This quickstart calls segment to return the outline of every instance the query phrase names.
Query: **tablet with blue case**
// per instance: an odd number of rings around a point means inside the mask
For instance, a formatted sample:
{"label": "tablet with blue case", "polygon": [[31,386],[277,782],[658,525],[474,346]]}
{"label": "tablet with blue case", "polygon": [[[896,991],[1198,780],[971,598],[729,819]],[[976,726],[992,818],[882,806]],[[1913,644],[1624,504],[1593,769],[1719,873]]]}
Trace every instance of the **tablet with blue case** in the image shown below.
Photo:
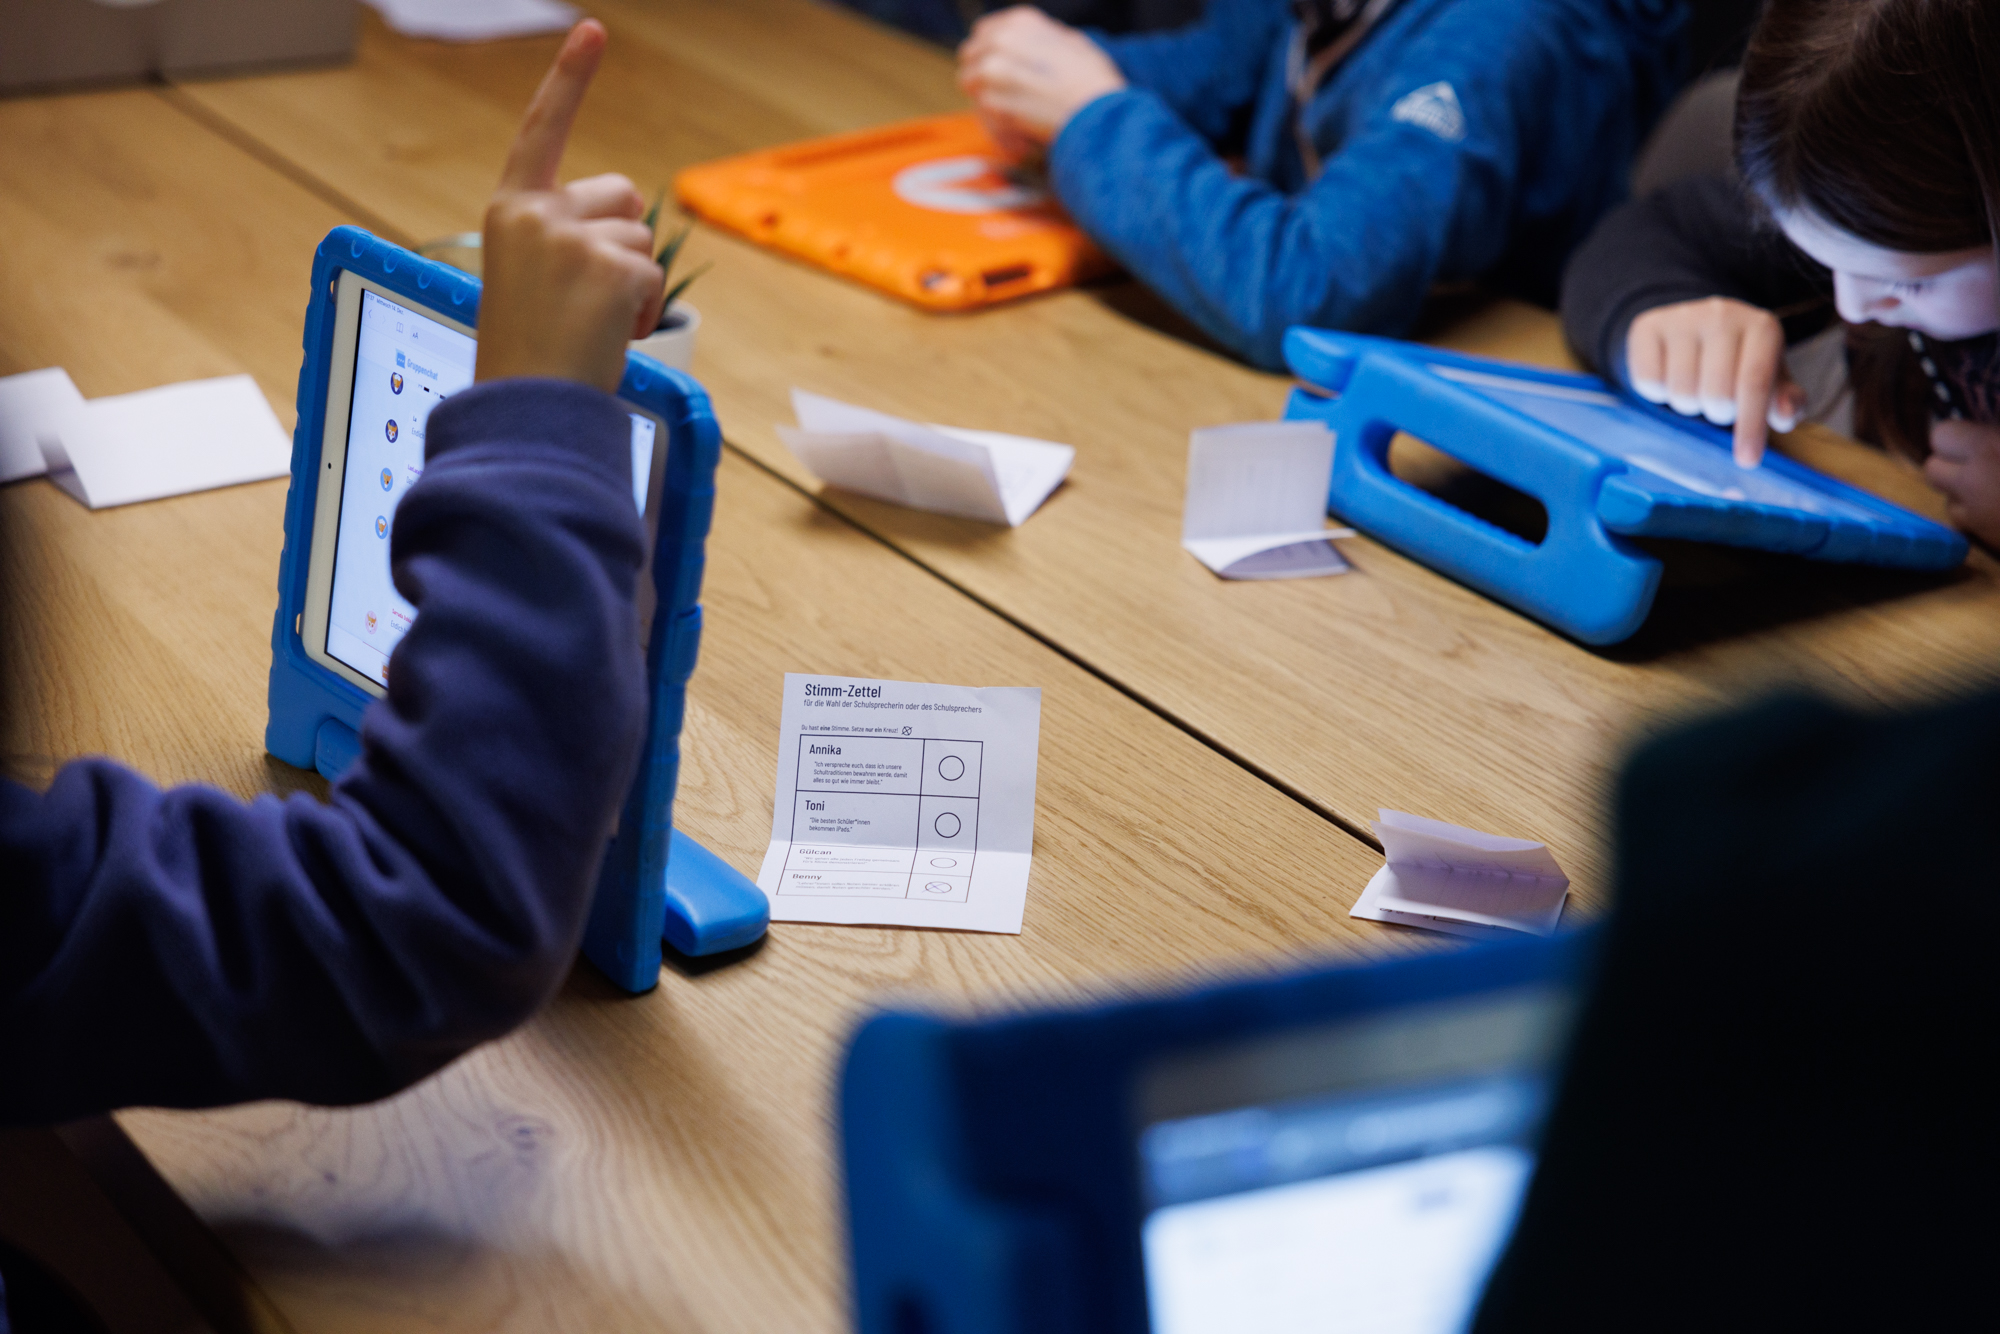
{"label": "tablet with blue case", "polygon": [[[396,503],[422,473],[424,425],[433,406],[473,382],[479,281],[350,226],[332,231],[316,250],[305,332],[269,688],[268,751],[284,761],[336,778],[358,755],[361,714],[384,690],[391,653],[416,614],[389,580],[388,551]],[[694,668],[701,629],[699,595],[721,438],[706,395],[692,378],[632,353],[617,394],[633,418],[634,502],[645,516],[652,556],[641,599],[651,712],[641,764],[604,863],[582,949],[617,984],[636,993],[656,984],[665,940],[685,954],[712,954],[749,944],[765,932],[769,904],[761,889],[671,825],[686,686]]]}
{"label": "tablet with blue case", "polygon": [[[1953,569],[1968,551],[1964,536],[1774,452],[1756,469],[1738,469],[1731,457],[1729,432],[1620,394],[1602,380],[1365,336],[1295,327],[1285,337],[1286,362],[1307,388],[1293,392],[1286,416],[1325,421],[1337,436],[1329,509],[1370,535],[1589,644],[1625,640],[1643,623],[1659,584],[1662,563],[1628,539],[1673,538],[1790,554],[1814,560],[1925,570]],[[1387,466],[1390,442],[1402,430],[1541,503],[1549,517],[1539,544],[1507,532],[1396,478]]]}
{"label": "tablet with blue case", "polygon": [[1450,1334],[1462,1328],[1510,1231],[1529,1178],[1594,934],[1570,934],[1230,985],[1165,999],[969,1022],[898,1012],[872,1018],[852,1040],[841,1079],[840,1115],[857,1328],[865,1334],[1217,1334],[1363,1327],[1384,1334]]}

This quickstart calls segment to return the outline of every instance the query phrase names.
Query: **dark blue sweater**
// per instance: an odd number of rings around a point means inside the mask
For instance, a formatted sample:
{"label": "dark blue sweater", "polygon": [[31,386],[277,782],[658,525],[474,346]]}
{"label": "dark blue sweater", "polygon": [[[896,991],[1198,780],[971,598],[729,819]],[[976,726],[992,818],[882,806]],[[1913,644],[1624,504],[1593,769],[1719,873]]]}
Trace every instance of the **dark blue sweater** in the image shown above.
{"label": "dark blue sweater", "polygon": [[46,1123],[134,1104],[194,1107],[273,1097],[337,1105],[383,1098],[524,1021],[554,993],[575,955],[599,864],[642,742],[645,696],[634,599],[644,537],[632,503],[629,418],[609,394],[563,381],[515,381],[476,386],[439,407],[429,422],[426,471],[398,509],[391,552],[395,584],[421,613],[396,651],[388,696],[365,715],[362,756],[322,803],[304,795],[243,801],[198,785],[165,791],[101,757],[66,765],[45,794],[0,782],[0,1124]]}

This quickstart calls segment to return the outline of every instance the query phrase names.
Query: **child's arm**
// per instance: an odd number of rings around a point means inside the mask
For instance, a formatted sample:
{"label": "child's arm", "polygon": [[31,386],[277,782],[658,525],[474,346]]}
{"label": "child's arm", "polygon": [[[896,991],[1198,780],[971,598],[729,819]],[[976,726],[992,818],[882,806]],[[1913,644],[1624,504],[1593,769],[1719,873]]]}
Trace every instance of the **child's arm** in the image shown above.
{"label": "child's arm", "polygon": [[1722,177],[1690,178],[1613,211],[1576,252],[1565,275],[1561,309],[1569,340],[1586,362],[1647,398],[1734,428],[1737,459],[1748,467],[1760,460],[1768,429],[1790,430],[1804,410],[1804,394],[1784,370],[1784,346],[1823,328],[1832,320],[1830,275],[1791,245],[1775,227],[1760,225],[1739,184]]}
{"label": "child's arm", "polygon": [[201,786],[163,790],[101,758],[66,765],[45,794],[0,782],[0,1123],[51,1122],[129,1104],[199,1106],[273,1096],[336,1104],[383,1097],[526,1019],[567,975],[643,732],[645,693],[634,600],[644,538],[632,501],[629,417],[601,389],[661,280],[640,246],[645,271],[612,252],[639,239],[595,223],[628,211],[599,184],[563,201],[553,188],[547,133],[581,97],[604,33],[588,23],[574,36],[523,134],[551,170],[529,181],[511,171],[499,211],[525,206],[545,223],[499,239],[503,266],[488,281],[479,363],[567,377],[482,382],[437,408],[429,422],[426,472],[399,507],[390,551],[396,584],[421,613],[392,658],[388,696],[364,716],[362,756],[322,804],[303,796],[242,802]]}
{"label": "child's arm", "polygon": [[[1581,5],[1468,0],[1451,8],[1449,22],[1426,23],[1395,9],[1334,78],[1352,80],[1339,126],[1326,126],[1324,170],[1297,193],[1235,173],[1153,93],[1134,88],[1098,98],[1071,117],[1050,149],[1050,178],[1069,213],[1121,263],[1227,347],[1262,367],[1279,369],[1284,330],[1301,323],[1391,335],[1407,330],[1432,284],[1491,274],[1523,239],[1517,221],[1531,210],[1545,234],[1564,224],[1543,195],[1569,195],[1580,212],[1607,190],[1620,142],[1635,133],[1638,96],[1630,91],[1629,49],[1642,39],[1610,17],[1580,22]],[[1534,240],[1545,251],[1562,245],[1560,234]]]}
{"label": "child's arm", "polygon": [[1028,5],[1016,6],[981,18],[959,51],[959,81],[999,140],[1016,154],[1041,151],[1055,138],[1072,114],[1096,98],[1128,85],[1149,90],[1214,146],[1219,146],[1239,116],[1256,98],[1277,38],[1291,20],[1284,0],[1214,0],[1200,21],[1179,30],[1114,38],[1070,28]]}
{"label": "child's arm", "polygon": [[1947,512],[1951,523],[2000,551],[2000,428],[1962,419],[1933,422],[1929,439],[1931,452],[1923,467],[1928,481],[1947,497]]}

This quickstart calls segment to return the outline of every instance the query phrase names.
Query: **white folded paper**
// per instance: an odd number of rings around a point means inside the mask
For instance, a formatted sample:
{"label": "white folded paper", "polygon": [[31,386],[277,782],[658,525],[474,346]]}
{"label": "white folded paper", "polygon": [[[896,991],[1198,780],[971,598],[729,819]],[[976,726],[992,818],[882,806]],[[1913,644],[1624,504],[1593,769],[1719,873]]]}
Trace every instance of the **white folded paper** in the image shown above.
{"label": "white folded paper", "polygon": [[43,474],[46,469],[42,442],[53,439],[61,419],[84,406],[85,401],[64,369],[54,367],[0,378],[0,483]]}
{"label": "white folded paper", "polygon": [[1515,932],[1547,937],[1557,928],[1570,884],[1544,844],[1494,835],[1384,808],[1373,826],[1383,843],[1388,863],[1369,882],[1349,915],[1481,939],[1505,938]]}
{"label": "white folded paper", "polygon": [[366,0],[394,30],[406,36],[464,43],[565,31],[577,21],[580,12],[573,6],[553,0]]}
{"label": "white folded paper", "polygon": [[1066,476],[1076,454],[1071,446],[1006,434],[917,423],[794,389],[791,394],[799,426],[775,428],[787,447],[816,476],[830,484],[905,506],[1017,527],[1044,502]]}
{"label": "white folded paper", "polygon": [[1353,529],[1327,529],[1325,513],[1333,461],[1334,438],[1322,423],[1279,421],[1219,426],[1191,432],[1182,545],[1213,572],[1227,579],[1284,579],[1343,573],[1350,567],[1328,539],[1353,536]]}
{"label": "white folded paper", "polygon": [[62,418],[53,436],[42,439],[43,453],[51,481],[93,510],[286,475],[290,472],[290,442],[253,378],[245,374],[169,385],[128,394],[91,400]]}

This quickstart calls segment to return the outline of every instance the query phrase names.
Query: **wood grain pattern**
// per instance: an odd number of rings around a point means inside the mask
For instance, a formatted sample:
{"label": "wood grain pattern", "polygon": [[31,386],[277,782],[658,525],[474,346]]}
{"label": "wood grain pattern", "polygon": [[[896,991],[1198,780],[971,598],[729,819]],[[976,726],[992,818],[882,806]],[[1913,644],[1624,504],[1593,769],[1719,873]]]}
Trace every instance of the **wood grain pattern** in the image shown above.
{"label": "wood grain pattern", "polygon": [[[2000,656],[2000,566],[1981,553],[1954,577],[1925,578],[1698,551],[1678,551],[1653,618],[1635,640],[1606,652],[1582,647],[1365,539],[1347,544],[1357,573],[1338,579],[1234,586],[1216,581],[1177,546],[1187,432],[1195,426],[1276,416],[1289,385],[1162,333],[1129,283],[1069,293],[967,316],[934,316],[706,229],[688,252],[716,265],[692,293],[705,315],[696,364],[732,443],[802,484],[814,485],[775,437],[793,384],[908,416],[1063,440],[1080,451],[1071,479],[1025,527],[1010,532],[829,492],[829,505],[1357,831],[1384,805],[1549,841],[1588,905],[1599,904],[1607,873],[1602,814],[1611,774],[1635,733],[1766,689],[1806,685],[1865,700],[1909,699],[1986,675]],[[622,170],[646,183],[703,156],[957,106],[948,56],[794,0],[747,0],[731,6],[617,0],[599,7],[612,28],[611,58],[574,137],[570,171]],[[391,224],[413,236],[460,228],[477,218],[488,174],[462,164],[497,160],[549,43],[479,56],[408,43],[371,29],[354,69],[192,86],[184,95],[340,192],[366,196]],[[1554,317],[1515,303],[1456,298],[1434,310],[1426,335],[1452,347],[1555,365],[1570,364]],[[1917,475],[1873,451],[1810,429],[1787,447],[1816,465],[1934,516],[1940,507]],[[405,161],[385,145],[458,106],[452,141]]]}
{"label": "wood grain pattern", "polygon": [[[1021,937],[781,924],[751,957],[715,971],[669,972],[652,995],[625,1000],[581,967],[555,1004],[528,1027],[387,1104],[340,1112],[270,1104],[205,1115],[128,1111],[120,1123],[255,1281],[250,1308],[299,1330],[831,1329],[845,1320],[830,1093],[841,1040],[866,1009],[897,1000],[950,1007],[1068,1001],[1354,953],[1435,944],[1344,916],[1377,857],[1337,828],[751,463],[726,459],[709,565],[704,659],[692,686],[678,821],[739,867],[753,869],[768,835],[782,672],[793,669],[1044,688],[1036,863]],[[90,394],[137,388],[180,375],[252,371],[287,419],[311,246],[339,214],[190,117],[171,96],[143,91],[0,103],[0,207],[11,225],[0,280],[9,370],[60,362]],[[207,781],[244,796],[324,786],[262,755],[260,740],[284,486],[259,484],[93,514],[38,480],[0,489],[0,576],[12,615],[0,630],[0,663],[13,703],[0,744],[11,769],[35,780],[76,754],[106,752],[170,781]]]}

